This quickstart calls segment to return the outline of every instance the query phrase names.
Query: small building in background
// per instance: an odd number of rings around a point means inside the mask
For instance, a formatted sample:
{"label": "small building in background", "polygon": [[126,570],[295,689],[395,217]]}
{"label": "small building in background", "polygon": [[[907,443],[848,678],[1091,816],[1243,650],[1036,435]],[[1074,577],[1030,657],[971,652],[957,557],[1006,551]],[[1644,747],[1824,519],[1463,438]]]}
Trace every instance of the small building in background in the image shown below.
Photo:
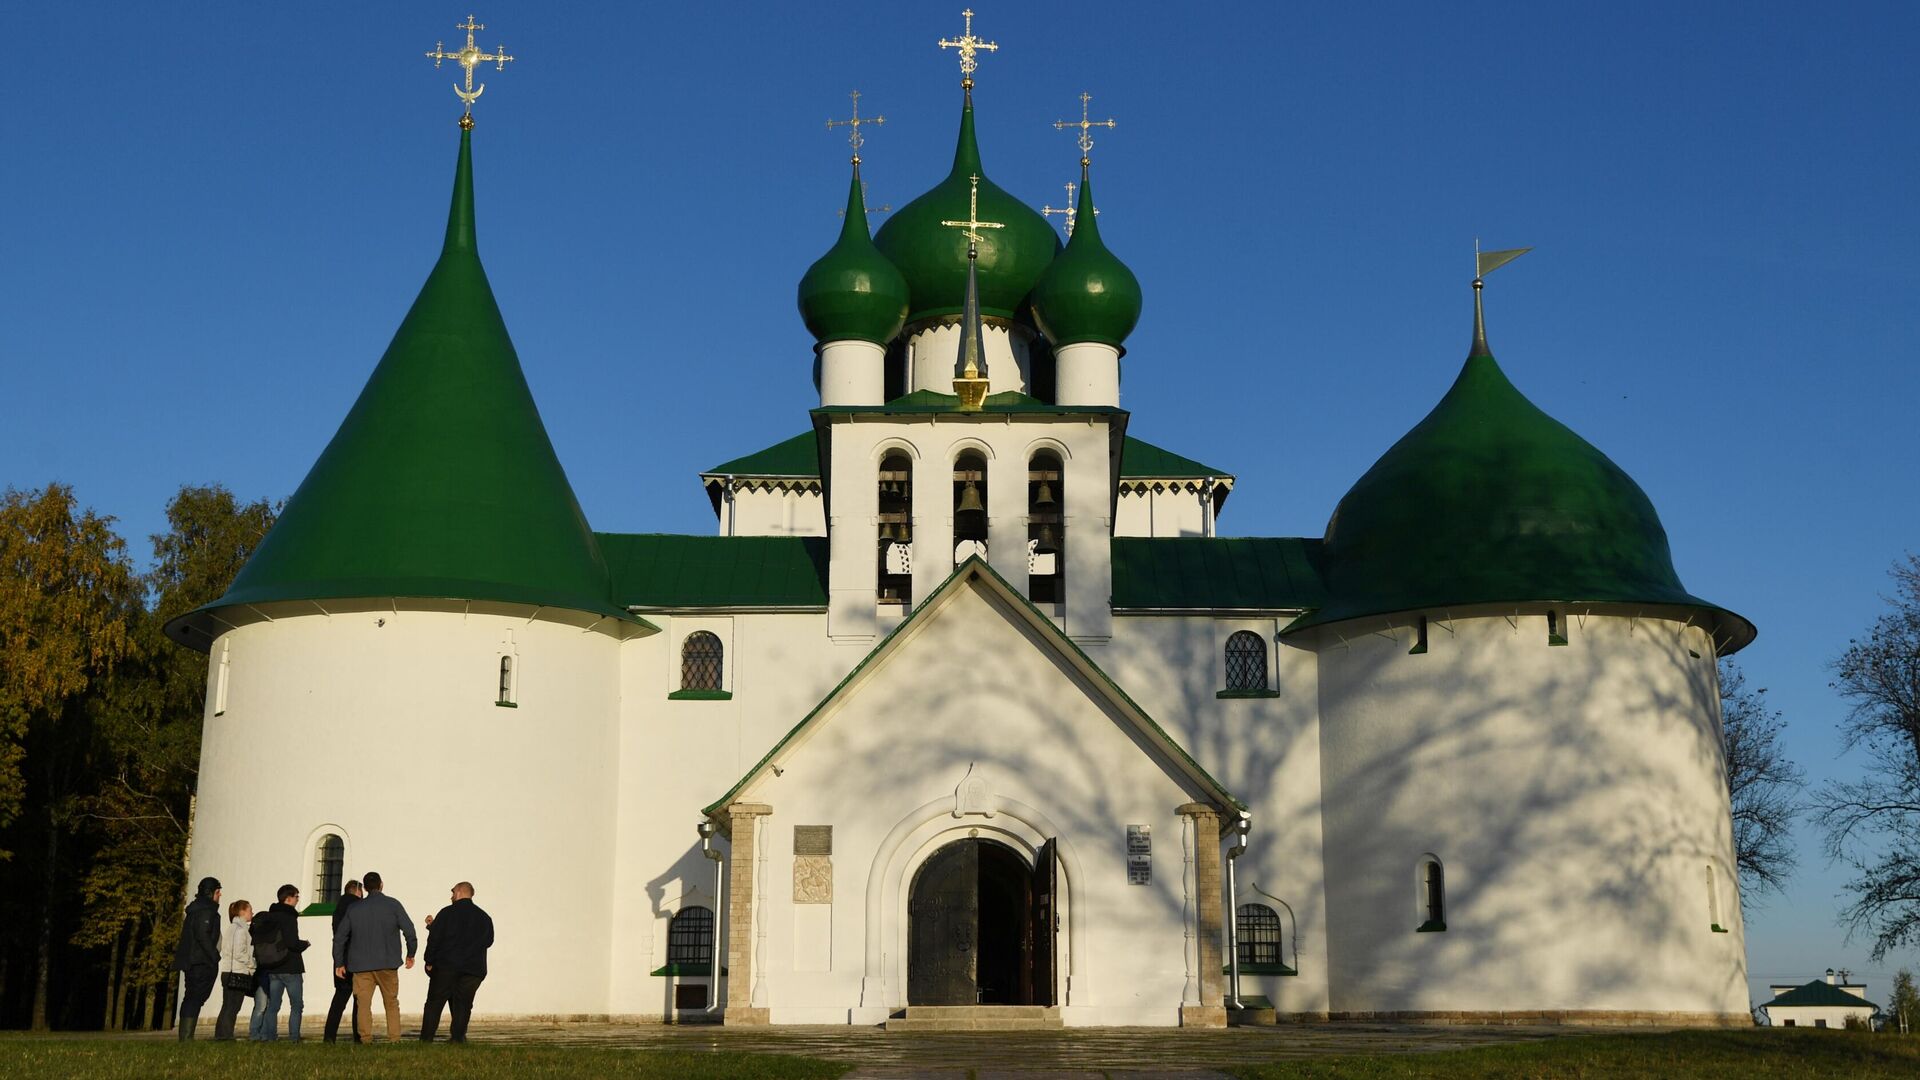
{"label": "small building in background", "polygon": [[1879,1007],[1864,997],[1865,985],[1845,981],[1844,975],[1829,968],[1824,977],[1801,985],[1772,985],[1773,999],[1762,1006],[1772,1026],[1788,1027],[1845,1028],[1851,1021],[1871,1029],[1880,1013]]}

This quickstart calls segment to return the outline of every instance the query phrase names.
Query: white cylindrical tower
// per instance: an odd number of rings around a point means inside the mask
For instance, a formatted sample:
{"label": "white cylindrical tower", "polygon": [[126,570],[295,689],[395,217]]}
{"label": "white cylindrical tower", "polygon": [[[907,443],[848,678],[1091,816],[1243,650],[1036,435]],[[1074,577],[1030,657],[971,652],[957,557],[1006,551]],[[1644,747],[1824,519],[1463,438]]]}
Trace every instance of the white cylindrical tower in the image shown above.
{"label": "white cylindrical tower", "polygon": [[884,404],[885,347],[872,341],[842,338],[817,345],[820,369],[820,402],[822,406],[868,406]]}
{"label": "white cylindrical tower", "polygon": [[1119,365],[1120,351],[1118,347],[1097,341],[1083,341],[1056,346],[1055,354],[1057,366],[1056,387],[1056,402],[1064,406],[1118,406],[1120,383]]}

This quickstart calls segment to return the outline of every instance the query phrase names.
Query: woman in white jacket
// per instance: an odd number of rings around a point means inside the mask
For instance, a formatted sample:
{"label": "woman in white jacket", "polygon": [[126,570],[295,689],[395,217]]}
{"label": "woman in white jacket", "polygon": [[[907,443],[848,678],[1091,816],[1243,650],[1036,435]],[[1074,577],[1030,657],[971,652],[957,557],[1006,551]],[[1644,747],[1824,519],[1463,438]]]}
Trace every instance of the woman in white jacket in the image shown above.
{"label": "woman in white jacket", "polygon": [[[230,904],[228,910],[230,921],[222,935],[220,952],[219,975],[223,996],[213,1037],[217,1041],[233,1041],[237,1014],[242,1002],[255,996],[255,962],[249,930],[252,913],[251,905],[245,900],[236,900]],[[259,1016],[261,1012],[256,1002],[254,1016]]]}

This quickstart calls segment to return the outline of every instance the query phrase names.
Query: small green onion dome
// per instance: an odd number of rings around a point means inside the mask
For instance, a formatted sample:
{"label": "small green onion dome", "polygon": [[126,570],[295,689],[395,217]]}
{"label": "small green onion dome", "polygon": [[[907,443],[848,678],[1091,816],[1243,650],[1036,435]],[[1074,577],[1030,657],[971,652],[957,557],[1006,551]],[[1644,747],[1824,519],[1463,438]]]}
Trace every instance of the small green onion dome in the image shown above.
{"label": "small green onion dome", "polygon": [[1486,347],[1476,296],[1475,347],[1452,387],[1430,414],[1383,455],[1340,501],[1326,530],[1322,555],[1328,603],[1288,626],[1288,633],[1349,619],[1414,611],[1431,612],[1486,603],[1587,603],[1673,606],[1699,611],[1723,654],[1744,646],[1756,633],[1749,621],[1686,592],[1675,572],[1665,531],[1646,493],[1607,456],[1529,401],[1510,383]]}
{"label": "small green onion dome", "polygon": [[1081,187],[1071,240],[1033,288],[1032,305],[1036,325],[1055,346],[1091,341],[1119,348],[1138,321],[1142,308],[1142,293],[1136,276],[1101,242],[1088,173],[1083,163]]}
{"label": "small green onion dome", "polygon": [[798,286],[798,305],[804,322],[817,341],[862,340],[885,346],[904,326],[910,294],[904,276],[875,247],[869,235],[858,165],[856,158],[842,231],[835,245],[808,269]]}
{"label": "small green onion dome", "polygon": [[1000,223],[1005,227],[980,230],[977,269],[981,314],[1011,321],[1021,316],[1029,291],[1062,249],[1058,236],[1044,217],[985,177],[976,140],[973,108],[969,97],[964,107],[952,171],[939,184],[901,208],[878,230],[873,243],[903,273],[911,293],[908,326],[961,313],[965,295],[968,266],[966,231],[940,222],[969,220],[970,176],[979,174],[978,221]]}

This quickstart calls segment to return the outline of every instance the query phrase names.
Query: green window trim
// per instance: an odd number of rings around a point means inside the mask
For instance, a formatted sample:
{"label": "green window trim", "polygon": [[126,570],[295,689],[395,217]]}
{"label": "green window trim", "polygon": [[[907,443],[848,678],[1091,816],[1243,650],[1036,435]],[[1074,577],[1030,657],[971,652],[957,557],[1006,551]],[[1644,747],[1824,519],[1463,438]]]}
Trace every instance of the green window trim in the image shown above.
{"label": "green window trim", "polygon": [[309,917],[330,916],[336,911],[337,903],[324,903],[316,902],[308,905],[297,914],[301,917]]}
{"label": "green window trim", "polygon": [[[677,962],[667,964],[651,972],[651,976],[683,977],[688,976],[709,976],[711,967],[710,963],[692,962]],[[723,966],[720,973],[723,977],[728,975],[728,969]]]}
{"label": "green window trim", "polygon": [[1568,646],[1569,640],[1565,635],[1559,634],[1549,635],[1548,642],[1548,646]]}
{"label": "green window trim", "polygon": [[730,691],[720,690],[683,689],[671,692],[667,696],[669,700],[703,700],[708,701],[731,700],[733,695]]}
{"label": "green window trim", "polygon": [[506,701],[497,701],[494,703],[496,707],[513,708],[518,708],[518,702]]}
{"label": "green window trim", "polygon": [[1216,692],[1216,698],[1224,700],[1238,699],[1276,698],[1281,696],[1281,691],[1272,689],[1246,689],[1242,690],[1221,690]]}
{"label": "green window trim", "polygon": [[1728,933],[1729,931],[1724,927],[1717,923],[1713,923],[1710,927],[1711,932],[1716,933]]}
{"label": "green window trim", "polygon": [[[1298,976],[1297,970],[1282,963],[1243,963],[1239,965],[1239,974],[1248,975]],[[1232,975],[1231,965],[1222,968],[1223,974]],[[1253,999],[1243,995],[1243,1001]]]}
{"label": "green window trim", "polygon": [[1425,922],[1416,928],[1416,933],[1442,932],[1447,931],[1447,924],[1442,920],[1434,920],[1430,919]]}

